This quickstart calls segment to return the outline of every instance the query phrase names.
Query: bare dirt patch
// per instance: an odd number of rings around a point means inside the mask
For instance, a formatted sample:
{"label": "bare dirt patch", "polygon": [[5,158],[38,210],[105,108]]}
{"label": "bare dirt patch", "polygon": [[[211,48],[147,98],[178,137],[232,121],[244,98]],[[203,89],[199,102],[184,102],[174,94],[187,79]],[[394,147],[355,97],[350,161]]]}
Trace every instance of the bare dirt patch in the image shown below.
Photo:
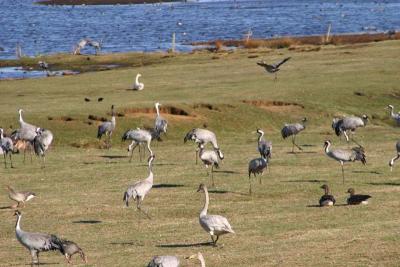
{"label": "bare dirt patch", "polygon": [[299,110],[304,109],[304,106],[298,103],[292,102],[277,101],[263,100],[244,100],[241,102],[252,105],[271,112],[281,112]]}
{"label": "bare dirt patch", "polygon": [[[197,114],[192,114],[185,110],[181,108],[173,106],[163,106],[161,107],[160,108],[160,114],[164,117],[168,119],[177,120],[183,120],[192,119],[199,116],[195,115]],[[155,109],[153,107],[149,108],[128,108],[124,109],[122,113],[126,116],[129,117],[145,117],[154,118],[156,113]]]}

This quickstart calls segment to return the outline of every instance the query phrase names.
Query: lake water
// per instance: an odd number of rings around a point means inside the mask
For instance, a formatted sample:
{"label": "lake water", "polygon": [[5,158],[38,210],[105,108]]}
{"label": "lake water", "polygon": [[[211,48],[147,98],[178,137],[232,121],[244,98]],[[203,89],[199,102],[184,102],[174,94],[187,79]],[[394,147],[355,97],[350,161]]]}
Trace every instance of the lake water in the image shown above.
{"label": "lake water", "polygon": [[[84,37],[103,42],[103,51],[108,52],[165,50],[171,47],[172,33],[176,32],[176,49],[181,50],[191,50],[190,42],[220,39],[235,39],[242,38],[251,29],[254,38],[264,38],[288,35],[313,35],[326,33],[328,23],[332,23],[332,33],[352,33],[356,32],[400,30],[400,0],[373,1],[369,0],[322,1],[314,0],[274,0],[200,1],[192,3],[98,6],[47,6],[37,5],[31,0],[0,0],[0,59],[15,58],[15,47],[19,42],[23,53],[30,56],[58,52],[70,52],[78,41]],[[88,48],[82,52],[89,53],[95,52]]]}

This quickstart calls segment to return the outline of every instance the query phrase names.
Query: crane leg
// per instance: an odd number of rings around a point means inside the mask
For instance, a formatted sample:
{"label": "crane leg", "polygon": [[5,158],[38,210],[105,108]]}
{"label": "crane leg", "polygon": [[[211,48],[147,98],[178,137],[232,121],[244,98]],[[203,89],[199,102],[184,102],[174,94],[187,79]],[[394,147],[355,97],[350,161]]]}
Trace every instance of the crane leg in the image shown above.
{"label": "crane leg", "polygon": [[343,181],[342,181],[344,185],[345,180],[344,173],[344,171],[343,162],[341,162],[342,173],[342,177]]}
{"label": "crane leg", "polygon": [[12,160],[12,151],[9,155],[10,158],[11,168],[14,168]]}
{"label": "crane leg", "polygon": [[249,172],[249,193],[251,196],[252,192],[252,186],[251,179],[251,175]]}
{"label": "crane leg", "polygon": [[139,161],[142,162],[142,154],[140,152],[140,143],[139,145]]}
{"label": "crane leg", "polygon": [[274,82],[278,81],[277,80],[277,72],[275,72]]}
{"label": "crane leg", "polygon": [[196,155],[195,160],[197,166],[198,163],[198,151],[196,148],[195,155]]}
{"label": "crane leg", "polygon": [[217,242],[219,238],[218,234],[217,237],[215,240],[214,244],[216,247],[217,243]]}
{"label": "crane leg", "polygon": [[[132,149],[129,162],[131,162],[133,157],[134,149],[136,148],[137,144],[136,142],[135,146],[132,147]],[[136,141],[131,142],[133,143]]]}
{"label": "crane leg", "polygon": [[295,141],[296,135],[294,135],[293,141],[293,145],[295,145],[301,152],[303,150],[300,146],[295,143]]}
{"label": "crane leg", "polygon": [[292,153],[294,153],[294,143],[295,145],[294,140],[294,136],[292,136]]}
{"label": "crane leg", "polygon": [[212,186],[215,187],[213,176],[213,171],[214,165],[212,165],[211,170]]}
{"label": "crane leg", "polygon": [[260,176],[259,174],[259,184],[261,185],[262,184],[262,180],[261,177],[263,173],[262,172]]}
{"label": "crane leg", "polygon": [[6,153],[4,153],[4,160],[5,168],[7,168],[6,155]]}

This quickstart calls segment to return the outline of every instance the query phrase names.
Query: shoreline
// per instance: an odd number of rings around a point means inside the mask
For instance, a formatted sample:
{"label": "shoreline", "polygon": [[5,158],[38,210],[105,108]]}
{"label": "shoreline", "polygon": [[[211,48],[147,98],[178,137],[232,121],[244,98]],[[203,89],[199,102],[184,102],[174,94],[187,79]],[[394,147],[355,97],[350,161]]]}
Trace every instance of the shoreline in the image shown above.
{"label": "shoreline", "polygon": [[48,5],[68,5],[72,6],[77,5],[120,5],[141,4],[146,4],[165,3],[178,2],[182,2],[184,1],[174,0],[43,0],[35,2],[35,4]]}
{"label": "shoreline", "polygon": [[292,46],[311,45],[319,46],[324,45],[337,45],[356,44],[376,42],[391,40],[400,40],[400,31],[393,31],[373,33],[349,33],[326,36],[326,35],[291,36],[286,36],[274,38],[263,39],[257,38],[253,39],[231,40],[222,40],[220,39],[211,41],[197,42],[192,42],[188,45],[197,46],[213,46],[217,49],[223,46],[230,47],[237,47],[249,49],[262,47],[274,49],[287,48]]}

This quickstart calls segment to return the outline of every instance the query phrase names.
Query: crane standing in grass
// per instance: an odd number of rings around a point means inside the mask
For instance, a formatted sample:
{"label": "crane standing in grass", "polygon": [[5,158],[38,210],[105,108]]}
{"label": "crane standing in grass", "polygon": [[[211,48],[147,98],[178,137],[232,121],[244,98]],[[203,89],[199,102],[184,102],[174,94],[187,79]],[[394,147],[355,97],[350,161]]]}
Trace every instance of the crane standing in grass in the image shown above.
{"label": "crane standing in grass", "polygon": [[[345,117],[341,119],[338,120],[334,126],[335,126],[335,132],[337,136],[339,136],[343,133],[345,137],[347,142],[349,142],[349,138],[348,134],[349,130],[351,134],[354,134],[357,128],[366,126],[368,121],[368,116],[364,114],[362,117],[353,116]],[[361,146],[361,145],[357,143],[354,139],[355,138],[351,138],[352,141],[358,145]]]}
{"label": "crane standing in grass", "polygon": [[42,159],[42,168],[45,168],[45,152],[47,151],[53,140],[53,134],[48,130],[40,128],[37,128],[36,132],[37,134],[33,141],[33,146],[35,154]]}
{"label": "crane standing in grass", "polygon": [[160,133],[155,131],[155,130],[151,131],[145,130],[138,128],[135,130],[131,129],[125,132],[123,136],[122,137],[122,141],[128,140],[132,140],[132,142],[128,147],[128,156],[130,151],[131,152],[130,159],[130,163],[132,161],[133,153],[134,149],[138,146],[139,146],[139,154],[140,160],[141,162],[140,145],[145,143],[147,144],[147,148],[151,156],[152,154],[153,156],[153,152],[150,147],[151,141],[158,138]]}
{"label": "crane standing in grass", "polygon": [[20,207],[21,202],[25,207],[25,202],[26,202],[36,197],[36,194],[32,192],[27,191],[23,192],[19,192],[14,190],[11,186],[7,185],[6,187],[9,193],[9,198],[17,203],[15,207],[14,205],[11,207],[16,208]]}
{"label": "crane standing in grass", "polygon": [[[224,156],[218,145],[216,136],[213,132],[206,129],[196,128],[194,128],[188,132],[184,138],[184,144],[185,142],[186,144],[187,140],[192,140],[196,143],[199,144],[203,144],[204,146],[208,143],[211,143],[214,149],[218,154],[218,156],[222,161],[224,158]],[[197,163],[198,155],[198,151],[196,148],[196,165]]]}
{"label": "crane standing in grass", "polygon": [[209,165],[210,167],[211,165],[211,172],[212,184],[213,188],[215,186],[213,176],[214,170],[214,166],[215,168],[219,168],[219,166],[218,153],[213,150],[205,150],[203,144],[199,144],[199,156],[202,161],[208,170]]}
{"label": "crane standing in grass", "polygon": [[271,158],[272,148],[272,142],[268,141],[265,140],[264,135],[264,131],[260,130],[262,129],[257,129],[256,132],[259,135],[258,140],[258,147],[257,147],[261,157],[265,158],[266,160],[267,158],[269,159]]}
{"label": "crane standing in grass", "polygon": [[284,139],[285,139],[290,136],[292,136],[292,153],[294,153],[294,146],[296,146],[299,150],[303,150],[302,149],[299,145],[298,146],[295,142],[296,135],[298,134],[306,128],[306,124],[307,120],[306,118],[303,118],[301,122],[302,123],[286,124],[285,124],[281,131],[281,134]]}
{"label": "crane standing in grass", "polygon": [[[255,178],[256,174],[260,174],[263,175],[263,172],[267,169],[268,165],[268,159],[263,157],[262,157],[251,160],[249,163],[248,166],[249,188],[249,194],[252,194],[252,191],[251,174],[253,174]],[[261,176],[259,177],[259,181],[260,185],[262,183]]]}
{"label": "crane standing in grass", "polygon": [[35,264],[40,265],[39,258],[39,253],[45,251],[58,250],[66,257],[67,261],[70,257],[68,258],[70,252],[74,252],[72,248],[70,248],[72,241],[63,240],[54,235],[49,234],[41,233],[26,232],[22,230],[20,224],[22,215],[19,211],[15,211],[14,215],[17,216],[17,220],[15,228],[16,236],[18,241],[25,247],[29,250],[32,258],[32,266]]}
{"label": "crane standing in grass", "polygon": [[155,106],[157,114],[155,121],[155,125],[154,127],[155,131],[161,133],[165,133],[167,132],[167,128],[168,124],[167,120],[163,118],[160,114],[160,112],[159,108],[161,105],[161,104],[157,102],[156,104],[155,102]]}
{"label": "crane standing in grass", "polygon": [[7,169],[7,156],[9,156],[11,167],[11,168],[15,168],[13,167],[12,156],[13,148],[14,148],[12,139],[8,137],[4,137],[4,132],[2,128],[0,128],[0,148],[3,154],[4,158],[5,169],[6,167]]}
{"label": "crane standing in grass", "polygon": [[350,150],[346,150],[340,149],[330,150],[331,143],[332,142],[328,140],[324,142],[324,147],[326,155],[333,159],[337,161],[341,164],[343,180],[343,184],[345,179],[344,174],[344,170],[343,166],[345,162],[348,162],[361,161],[365,166],[366,162],[366,157],[364,153],[364,151],[361,147],[357,147],[353,148]]}
{"label": "crane standing in grass", "polygon": [[400,141],[397,141],[396,145],[396,149],[397,155],[394,157],[389,161],[389,165],[391,170],[392,171],[394,164],[394,162],[398,160],[400,157]]}
{"label": "crane standing in grass", "polygon": [[[25,164],[26,149],[27,147],[32,148],[31,144],[36,136],[36,130],[38,127],[34,125],[27,123],[23,120],[22,114],[23,110],[19,108],[18,113],[19,111],[19,119],[20,127],[15,134],[15,138],[24,142],[25,143],[24,150],[24,157],[23,161]],[[31,162],[32,160],[32,153],[31,155]]]}
{"label": "crane standing in grass", "polygon": [[139,181],[128,187],[128,188],[124,194],[123,201],[124,201],[126,206],[128,207],[130,198],[133,198],[136,202],[137,209],[142,212],[150,219],[150,217],[146,212],[142,210],[141,205],[144,199],[147,194],[151,189],[153,185],[153,179],[152,164],[155,157],[155,155],[151,155],[148,160],[149,175],[146,179]]}
{"label": "crane standing in grass", "polygon": [[111,114],[112,116],[111,121],[108,121],[104,122],[98,126],[98,130],[97,137],[100,141],[101,137],[105,134],[107,137],[108,135],[107,147],[110,148],[111,146],[111,140],[112,134],[116,127],[116,120],[115,116],[114,105],[112,105],[111,108]]}

